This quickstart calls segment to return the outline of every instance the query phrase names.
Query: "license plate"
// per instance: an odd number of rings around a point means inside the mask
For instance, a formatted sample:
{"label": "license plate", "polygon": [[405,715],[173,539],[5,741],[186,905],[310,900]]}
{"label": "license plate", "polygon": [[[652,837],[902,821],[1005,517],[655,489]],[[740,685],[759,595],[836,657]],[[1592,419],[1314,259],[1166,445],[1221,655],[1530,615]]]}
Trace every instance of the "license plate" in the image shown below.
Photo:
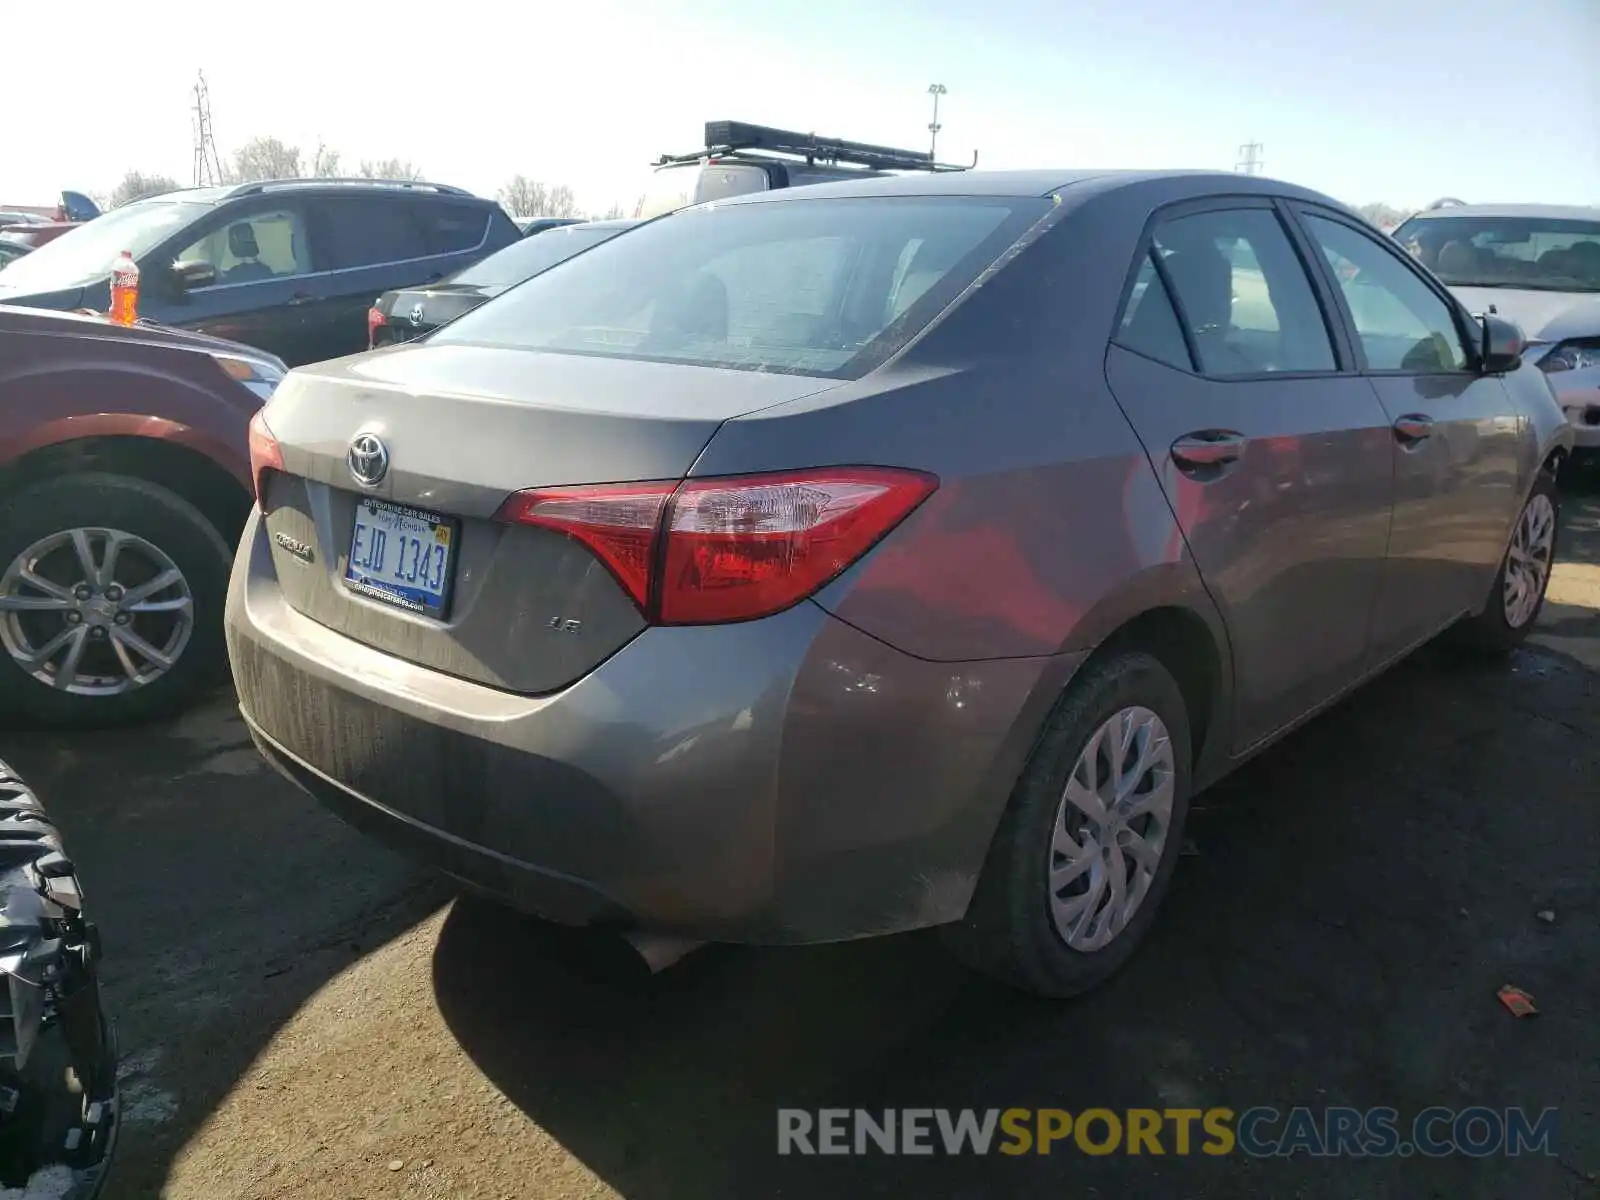
{"label": "license plate", "polygon": [[345,577],[347,586],[363,595],[423,615],[441,619],[445,613],[453,571],[453,555],[456,538],[454,522],[433,513],[363,497],[358,500]]}

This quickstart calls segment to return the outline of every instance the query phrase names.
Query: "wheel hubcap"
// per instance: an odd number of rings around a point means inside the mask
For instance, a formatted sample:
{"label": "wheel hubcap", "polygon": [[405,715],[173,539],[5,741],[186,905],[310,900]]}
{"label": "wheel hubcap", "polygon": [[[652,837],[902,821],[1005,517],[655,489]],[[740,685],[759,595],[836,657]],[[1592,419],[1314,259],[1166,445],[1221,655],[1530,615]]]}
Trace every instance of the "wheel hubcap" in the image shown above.
{"label": "wheel hubcap", "polygon": [[1504,582],[1503,603],[1507,624],[1514,629],[1520,628],[1532,619],[1546,588],[1551,566],[1556,519],[1554,506],[1548,496],[1541,494],[1533,497],[1524,509],[1515,529],[1508,550]]}
{"label": "wheel hubcap", "polygon": [[1116,712],[1092,734],[1071,773],[1058,808],[1049,859],[1048,885],[1052,920],[1057,932],[1072,949],[1091,952],[1105,946],[1125,928],[1148,894],[1169,838],[1175,789],[1174,761],[1169,732],[1160,717],[1148,708],[1133,706]]}
{"label": "wheel hubcap", "polygon": [[175,667],[194,629],[194,602],[187,580],[168,556],[150,542],[118,529],[77,528],[50,535],[21,552],[0,576],[0,643],[21,668],[54,689],[80,695],[113,696],[153,682]]}

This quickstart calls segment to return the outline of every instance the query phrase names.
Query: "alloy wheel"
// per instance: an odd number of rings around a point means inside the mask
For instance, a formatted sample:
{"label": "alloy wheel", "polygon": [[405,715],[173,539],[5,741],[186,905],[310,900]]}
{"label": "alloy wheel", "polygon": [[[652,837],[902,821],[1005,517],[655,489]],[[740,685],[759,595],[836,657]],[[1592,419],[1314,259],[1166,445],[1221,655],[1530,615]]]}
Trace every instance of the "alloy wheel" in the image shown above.
{"label": "alloy wheel", "polygon": [[170,557],[155,545],[135,535],[111,528],[77,528],[54,533],[28,547],[0,574],[0,643],[24,672],[55,690],[86,696],[111,696],[149,685],[175,668],[194,630],[194,600],[187,580]]}

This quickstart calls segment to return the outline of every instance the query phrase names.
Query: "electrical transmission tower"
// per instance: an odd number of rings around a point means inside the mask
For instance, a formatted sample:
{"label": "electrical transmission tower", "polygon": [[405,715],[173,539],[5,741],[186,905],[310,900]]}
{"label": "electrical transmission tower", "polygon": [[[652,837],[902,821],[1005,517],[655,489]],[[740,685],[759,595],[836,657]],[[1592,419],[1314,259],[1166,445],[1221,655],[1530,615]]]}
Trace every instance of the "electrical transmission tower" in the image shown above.
{"label": "electrical transmission tower", "polygon": [[193,182],[195,186],[217,185],[224,181],[213,133],[211,110],[208,90],[202,71],[193,90],[194,102],[192,112],[194,155],[193,168]]}
{"label": "electrical transmission tower", "polygon": [[940,97],[947,94],[948,89],[942,83],[932,83],[927,89],[928,94],[932,97],[933,112],[932,119],[928,126],[930,134],[930,158],[936,157],[937,137],[942,128],[938,115]]}
{"label": "electrical transmission tower", "polygon": [[1258,142],[1252,142],[1239,146],[1239,160],[1236,164],[1236,171],[1248,175],[1259,175],[1263,166],[1262,159],[1263,145]]}

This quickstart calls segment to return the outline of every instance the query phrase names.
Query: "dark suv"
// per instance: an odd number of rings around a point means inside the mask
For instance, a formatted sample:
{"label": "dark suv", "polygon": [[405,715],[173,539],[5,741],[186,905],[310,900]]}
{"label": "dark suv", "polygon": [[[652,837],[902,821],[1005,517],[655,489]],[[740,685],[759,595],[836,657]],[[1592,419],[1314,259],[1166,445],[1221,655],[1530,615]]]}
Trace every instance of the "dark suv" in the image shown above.
{"label": "dark suv", "polygon": [[704,148],[685,154],[660,156],[649,188],[636,209],[634,217],[652,218],[692,204],[755,192],[877,176],[900,171],[941,172],[967,170],[970,166],[938,164],[930,152],[899,149],[734,121],[710,121],[704,125]]}
{"label": "dark suv", "polygon": [[446,185],[362,180],[289,180],[177,191],[117,208],[11,263],[0,275],[0,303],[65,310],[108,307],[110,265],[121,251],[130,250],[141,270],[140,315],[156,322],[196,330],[266,349],[294,366],[366,349],[366,312],[374,294],[439,279],[520,238],[518,228],[496,203]]}

